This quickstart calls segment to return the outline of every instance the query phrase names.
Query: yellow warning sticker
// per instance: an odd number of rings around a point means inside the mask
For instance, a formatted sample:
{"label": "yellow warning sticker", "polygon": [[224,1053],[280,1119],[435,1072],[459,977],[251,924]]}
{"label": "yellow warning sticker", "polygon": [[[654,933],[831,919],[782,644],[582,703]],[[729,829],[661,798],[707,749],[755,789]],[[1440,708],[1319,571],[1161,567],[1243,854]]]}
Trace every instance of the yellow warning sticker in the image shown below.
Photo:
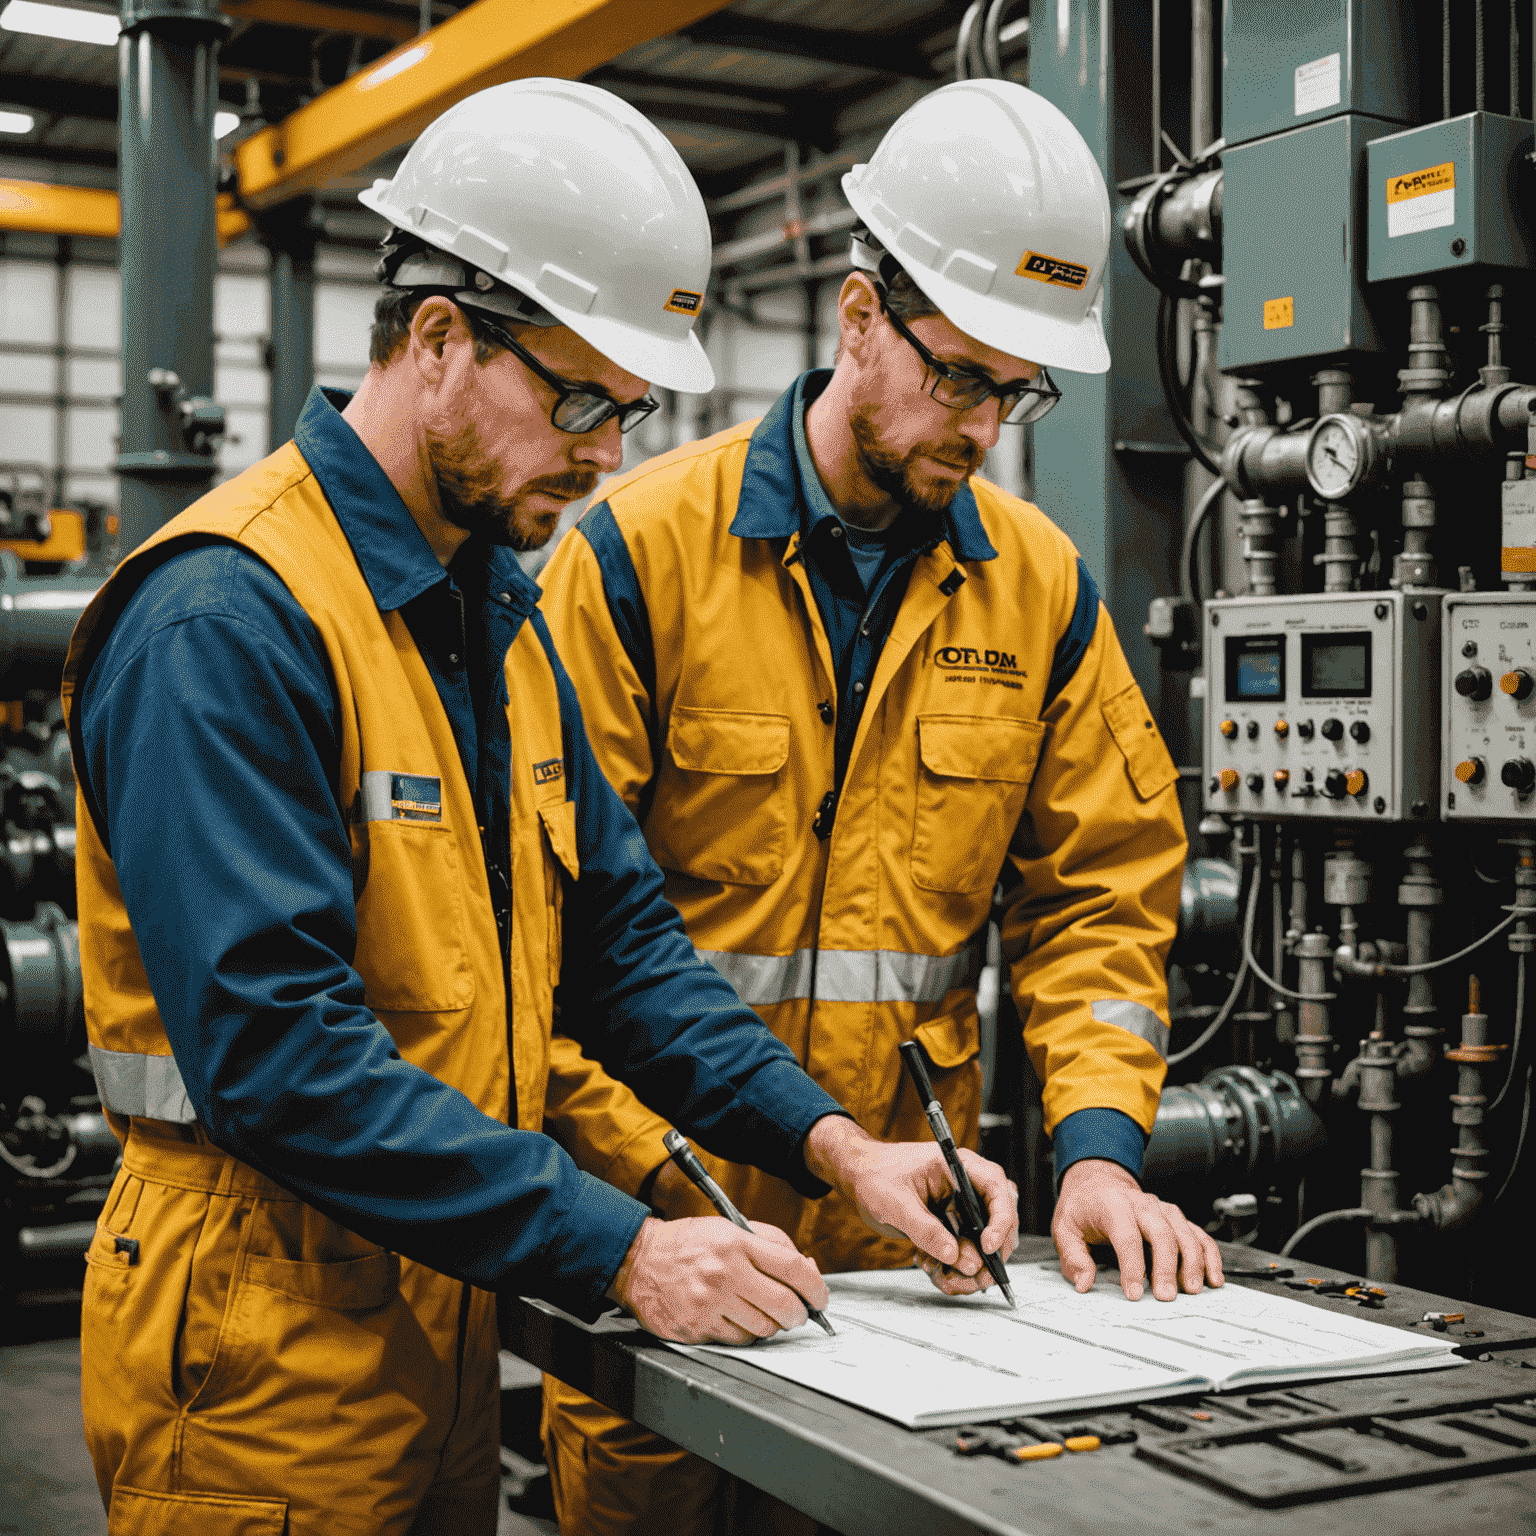
{"label": "yellow warning sticker", "polygon": [[693,291],[678,289],[673,291],[663,308],[668,312],[693,316],[698,314],[702,308],[703,294]]}
{"label": "yellow warning sticker", "polygon": [[1081,264],[1026,250],[1015,273],[1051,285],[1064,286],[1079,290],[1083,288],[1089,275],[1089,268]]}
{"label": "yellow warning sticker", "polygon": [[1455,162],[1446,162],[1423,169],[1389,177],[1386,184],[1386,213],[1388,237],[1393,239],[1453,225],[1455,221]]}
{"label": "yellow warning sticker", "polygon": [[1294,323],[1294,300],[1292,295],[1265,301],[1263,308],[1263,326],[1265,330],[1272,330],[1292,327]]}
{"label": "yellow warning sticker", "polygon": [[1391,204],[1455,188],[1455,166],[1453,161],[1414,172],[1387,178],[1387,202]]}

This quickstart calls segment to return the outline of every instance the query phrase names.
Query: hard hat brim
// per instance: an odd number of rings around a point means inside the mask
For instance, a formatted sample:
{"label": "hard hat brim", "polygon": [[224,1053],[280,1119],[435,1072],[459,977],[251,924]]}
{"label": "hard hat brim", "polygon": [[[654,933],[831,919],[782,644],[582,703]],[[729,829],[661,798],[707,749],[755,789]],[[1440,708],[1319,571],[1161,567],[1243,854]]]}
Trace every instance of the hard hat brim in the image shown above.
{"label": "hard hat brim", "polygon": [[701,342],[692,329],[679,338],[666,338],[612,318],[579,313],[540,297],[541,305],[614,364],[651,385],[687,394],[704,394],[715,388],[715,373]]}
{"label": "hard hat brim", "polygon": [[903,269],[955,326],[978,343],[1051,369],[1093,375],[1107,373],[1111,360],[1101,318],[1101,299],[1097,298],[1081,320],[1069,321],[1023,311],[1000,300],[977,293],[918,264],[903,260]]}

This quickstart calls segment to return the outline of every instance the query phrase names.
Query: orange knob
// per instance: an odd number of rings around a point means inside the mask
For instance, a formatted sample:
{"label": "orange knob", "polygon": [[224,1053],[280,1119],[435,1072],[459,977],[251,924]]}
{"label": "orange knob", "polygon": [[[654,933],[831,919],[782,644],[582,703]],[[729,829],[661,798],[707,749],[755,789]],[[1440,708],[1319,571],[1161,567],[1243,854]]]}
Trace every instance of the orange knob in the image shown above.
{"label": "orange knob", "polygon": [[1502,675],[1499,684],[1501,691],[1521,702],[1531,695],[1536,688],[1536,678],[1532,677],[1531,673],[1522,668],[1513,670]]}
{"label": "orange knob", "polygon": [[1276,721],[1274,727],[1274,732],[1277,737],[1283,739],[1287,737],[1289,732],[1289,726],[1287,721],[1282,719]]}
{"label": "orange knob", "polygon": [[1274,770],[1273,776],[1273,780],[1277,789],[1283,789],[1288,785],[1290,778],[1290,774],[1289,770],[1283,769]]}
{"label": "orange knob", "polygon": [[1235,790],[1239,784],[1240,774],[1236,769],[1228,768],[1222,770],[1219,776],[1221,790],[1229,793]]}
{"label": "orange knob", "polygon": [[1458,763],[1454,770],[1455,778],[1464,784],[1475,785],[1482,783],[1486,775],[1485,764],[1481,758],[1473,757]]}
{"label": "orange knob", "polygon": [[1352,769],[1347,773],[1345,786],[1348,794],[1358,797],[1363,795],[1366,791],[1368,782],[1366,773],[1359,769]]}
{"label": "orange knob", "polygon": [[1235,738],[1238,733],[1238,723],[1232,719],[1227,719],[1221,722],[1219,729],[1223,737],[1229,740]]}

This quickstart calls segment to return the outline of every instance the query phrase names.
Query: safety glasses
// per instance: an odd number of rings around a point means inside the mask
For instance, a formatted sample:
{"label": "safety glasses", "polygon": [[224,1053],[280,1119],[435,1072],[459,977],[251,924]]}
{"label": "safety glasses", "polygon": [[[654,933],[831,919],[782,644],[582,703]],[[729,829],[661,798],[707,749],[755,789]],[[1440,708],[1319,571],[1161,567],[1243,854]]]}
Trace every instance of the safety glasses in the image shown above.
{"label": "safety glasses", "polygon": [[483,331],[498,345],[506,349],[556,393],[557,399],[550,418],[553,425],[562,431],[576,435],[591,433],[614,417],[618,418],[620,433],[627,433],[659,408],[659,402],[647,394],[636,401],[622,404],[589,385],[572,383],[551,371],[517,342],[505,328],[476,311],[468,320],[471,328]]}
{"label": "safety glasses", "polygon": [[882,293],[881,311],[895,330],[917,353],[934,379],[927,392],[939,403],[953,410],[970,410],[989,397],[998,399],[1000,424],[1022,424],[1040,421],[1061,398],[1061,393],[1043,366],[1033,380],[1020,379],[998,383],[985,375],[944,363],[934,356],[890,309]]}

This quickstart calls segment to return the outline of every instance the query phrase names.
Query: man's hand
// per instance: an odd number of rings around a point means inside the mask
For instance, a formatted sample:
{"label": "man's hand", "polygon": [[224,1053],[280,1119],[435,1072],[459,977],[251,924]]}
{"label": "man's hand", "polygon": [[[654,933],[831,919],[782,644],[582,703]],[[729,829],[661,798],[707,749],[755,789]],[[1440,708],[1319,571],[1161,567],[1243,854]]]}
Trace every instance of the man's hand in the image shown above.
{"label": "man's hand", "polygon": [[[949,1197],[952,1187],[942,1152],[936,1143],[881,1143],[845,1117],[830,1115],[816,1122],[805,1140],[804,1155],[808,1170],[846,1196],[870,1227],[886,1235],[910,1239],[919,1250],[919,1263],[941,1291],[953,1295],[983,1290],[994,1283],[974,1245],[961,1241],[926,1208],[928,1199]],[[999,1166],[963,1148],[959,1155],[989,1214],[982,1236],[982,1249],[1000,1254],[1006,1263],[1018,1241],[1017,1191]]]}
{"label": "man's hand", "polygon": [[1082,1293],[1093,1285],[1097,1270],[1086,1245],[1095,1242],[1111,1242],[1118,1258],[1122,1288],[1129,1299],[1139,1301],[1145,1284],[1143,1237],[1152,1249],[1152,1290],[1157,1299],[1170,1302],[1177,1295],[1180,1277],[1186,1293],[1198,1293],[1206,1281],[1216,1287],[1224,1283],[1220,1256],[1215,1241],[1185,1218],[1179,1208],[1143,1191],[1129,1172],[1111,1161],[1088,1159],[1073,1163],[1063,1177],[1052,1226],[1052,1236],[1059,1254],[1062,1273]]}
{"label": "man's hand", "polygon": [[789,1237],[776,1227],[755,1223],[749,1234],[719,1216],[669,1222],[646,1218],[607,1292],[657,1337],[687,1343],[746,1344],[807,1322],[806,1302],[819,1309],[828,1306],[828,1293],[814,1262],[798,1253]]}

